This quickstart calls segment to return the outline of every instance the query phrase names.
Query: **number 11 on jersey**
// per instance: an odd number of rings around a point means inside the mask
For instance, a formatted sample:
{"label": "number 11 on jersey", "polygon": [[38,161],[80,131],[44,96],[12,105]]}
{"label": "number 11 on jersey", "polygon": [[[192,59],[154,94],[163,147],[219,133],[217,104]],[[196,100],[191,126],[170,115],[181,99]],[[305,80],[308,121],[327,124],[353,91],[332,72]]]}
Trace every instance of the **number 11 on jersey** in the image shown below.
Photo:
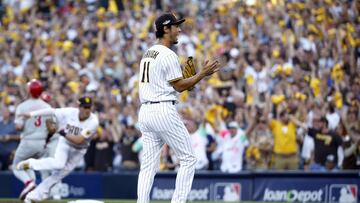
{"label": "number 11 on jersey", "polygon": [[149,71],[150,61],[146,61],[148,62],[144,62],[143,70],[142,73],[142,77],[141,82],[144,83],[149,83]]}

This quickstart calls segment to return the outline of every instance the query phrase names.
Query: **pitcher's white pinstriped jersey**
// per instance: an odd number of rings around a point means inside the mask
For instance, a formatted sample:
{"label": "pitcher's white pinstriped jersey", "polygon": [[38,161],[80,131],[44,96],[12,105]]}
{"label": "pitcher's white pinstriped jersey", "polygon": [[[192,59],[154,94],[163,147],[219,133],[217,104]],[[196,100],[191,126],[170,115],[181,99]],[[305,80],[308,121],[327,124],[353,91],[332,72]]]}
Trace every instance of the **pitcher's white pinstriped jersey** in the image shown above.
{"label": "pitcher's white pinstriped jersey", "polygon": [[174,150],[175,154],[180,162],[180,166],[177,173],[175,188],[171,203],[185,203],[191,187],[195,170],[196,157],[191,146],[190,136],[176,109],[175,103],[170,101],[177,101],[177,94],[171,82],[183,78],[178,56],[172,50],[165,46],[161,45],[154,45],[145,53],[140,63],[139,94],[140,100],[142,104],[139,113],[139,119],[138,121],[143,140],[143,151],[141,161],[141,166],[138,181],[138,196],[137,203],[149,203],[149,198],[151,189],[155,175],[159,168],[160,162],[160,154],[162,146],[166,143]]}
{"label": "pitcher's white pinstriped jersey", "polygon": [[51,116],[38,116],[30,118],[25,121],[24,122],[23,118],[18,116],[19,114],[42,109],[48,109],[52,107],[41,99],[27,99],[27,100],[18,105],[16,109],[15,116],[15,123],[18,124],[22,124],[24,125],[23,130],[21,134],[21,139],[43,139],[45,140],[47,136],[47,131],[46,124],[45,120]]}
{"label": "pitcher's white pinstriped jersey", "polygon": [[139,95],[141,103],[152,101],[177,101],[176,92],[169,82],[182,78],[182,74],[181,67],[179,62],[178,57],[174,51],[165,46],[157,44],[148,49],[144,55],[140,63],[139,84]]}

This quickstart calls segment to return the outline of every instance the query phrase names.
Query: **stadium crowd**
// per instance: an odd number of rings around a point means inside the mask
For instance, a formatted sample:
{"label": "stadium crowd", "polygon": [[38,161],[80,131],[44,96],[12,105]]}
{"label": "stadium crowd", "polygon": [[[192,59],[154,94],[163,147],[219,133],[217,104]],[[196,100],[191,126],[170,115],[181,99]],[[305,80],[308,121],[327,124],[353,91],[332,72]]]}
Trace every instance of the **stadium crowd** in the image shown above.
{"label": "stadium crowd", "polygon": [[[360,2],[353,0],[273,0],[269,1],[251,0],[236,1],[182,0],[135,1],[125,0],[93,1],[89,0],[25,1],[7,0],[1,4],[0,47],[0,102],[1,108],[0,131],[0,170],[10,170],[13,154],[19,140],[14,123],[14,113],[17,105],[27,97],[26,83],[34,78],[42,80],[52,107],[75,106],[78,98],[85,94],[92,97],[95,102],[95,111],[99,115],[100,125],[83,162],[79,163],[78,170],[120,172],[124,170],[138,170],[141,151],[141,136],[136,124],[139,105],[137,86],[139,62],[144,51],[155,42],[153,23],[155,17],[164,11],[173,12],[186,18],[178,44],[175,48],[183,63],[188,56],[194,56],[198,67],[208,56],[215,56],[222,64],[221,72],[197,85],[194,90],[180,93],[178,108],[192,137],[193,145],[198,160],[196,168],[200,170],[218,170],[231,173],[243,170],[297,170],[334,171],[360,168],[360,117],[359,113],[360,89]],[[170,148],[165,147],[161,156],[161,170],[176,170],[178,163]]]}

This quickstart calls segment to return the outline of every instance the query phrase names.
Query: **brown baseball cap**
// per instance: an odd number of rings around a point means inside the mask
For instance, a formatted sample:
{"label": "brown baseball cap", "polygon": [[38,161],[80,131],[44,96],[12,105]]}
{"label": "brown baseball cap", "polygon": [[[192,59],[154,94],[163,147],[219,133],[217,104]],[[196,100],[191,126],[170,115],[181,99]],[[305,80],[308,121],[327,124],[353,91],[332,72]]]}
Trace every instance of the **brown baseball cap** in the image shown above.
{"label": "brown baseball cap", "polygon": [[92,101],[91,97],[85,96],[83,97],[82,97],[77,101],[79,102],[79,106],[85,108],[91,108],[92,106]]}

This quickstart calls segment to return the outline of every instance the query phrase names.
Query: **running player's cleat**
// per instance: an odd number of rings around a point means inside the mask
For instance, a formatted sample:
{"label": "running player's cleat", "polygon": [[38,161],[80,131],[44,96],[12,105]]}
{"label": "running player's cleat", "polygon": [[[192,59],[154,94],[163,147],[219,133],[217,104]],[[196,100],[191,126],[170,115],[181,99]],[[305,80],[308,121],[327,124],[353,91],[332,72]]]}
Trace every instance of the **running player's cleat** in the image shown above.
{"label": "running player's cleat", "polygon": [[36,188],[36,185],[34,181],[32,180],[30,181],[29,181],[26,183],[24,188],[20,194],[19,199],[24,200],[27,194]]}

